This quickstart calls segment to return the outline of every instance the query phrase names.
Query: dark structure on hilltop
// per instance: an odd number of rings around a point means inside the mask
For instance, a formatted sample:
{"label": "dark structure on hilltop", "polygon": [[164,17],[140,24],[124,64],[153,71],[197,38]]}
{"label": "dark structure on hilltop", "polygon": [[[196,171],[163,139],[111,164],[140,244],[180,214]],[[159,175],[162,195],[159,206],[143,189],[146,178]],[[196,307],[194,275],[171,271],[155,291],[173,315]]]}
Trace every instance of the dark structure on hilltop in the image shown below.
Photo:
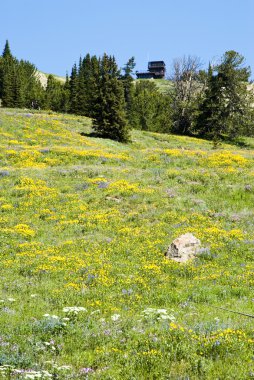
{"label": "dark structure on hilltop", "polygon": [[166,66],[164,61],[151,61],[149,62],[148,63],[148,71],[142,72],[138,72],[137,70],[136,74],[138,79],[164,79],[165,77],[166,70]]}

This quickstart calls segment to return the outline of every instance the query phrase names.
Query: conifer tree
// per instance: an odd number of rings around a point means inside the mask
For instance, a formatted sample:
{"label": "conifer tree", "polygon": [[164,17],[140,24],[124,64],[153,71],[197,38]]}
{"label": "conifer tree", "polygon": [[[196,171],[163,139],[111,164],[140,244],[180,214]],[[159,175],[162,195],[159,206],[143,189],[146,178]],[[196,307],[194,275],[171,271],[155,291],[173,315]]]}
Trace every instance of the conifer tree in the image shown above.
{"label": "conifer tree", "polygon": [[87,110],[86,103],[86,95],[85,80],[85,76],[82,58],[80,57],[78,69],[77,78],[77,104],[76,113],[78,113],[80,115],[86,115],[86,108]]}
{"label": "conifer tree", "polygon": [[62,107],[62,111],[66,113],[69,112],[70,112],[70,82],[69,78],[68,73],[66,73],[66,77],[64,85],[63,98]]}
{"label": "conifer tree", "polygon": [[133,128],[157,132],[169,133],[172,128],[172,109],[171,105],[172,101],[171,97],[169,95],[161,94],[158,89],[155,83],[147,80],[140,80],[142,81],[137,81],[131,94],[130,108],[129,113],[129,120]]}
{"label": "conifer tree", "polygon": [[93,89],[91,83],[91,77],[92,73],[91,66],[91,59],[90,54],[87,54],[83,60],[82,61],[82,70],[83,88],[84,88],[82,97],[83,109],[83,114],[87,116],[90,116],[90,98],[92,94]]}
{"label": "conifer tree", "polygon": [[70,112],[75,114],[78,113],[78,73],[77,66],[75,63],[74,65],[71,72],[71,73],[69,85],[70,91]]}
{"label": "conifer tree", "polygon": [[98,136],[108,138],[122,142],[127,142],[129,138],[129,130],[126,119],[123,86],[119,79],[119,71],[114,57],[104,54],[99,66],[100,68],[98,86],[99,91],[96,103],[94,106],[93,123],[93,128]]}
{"label": "conifer tree", "polygon": [[9,58],[15,58],[12,55],[9,44],[9,42],[7,39],[6,41],[2,55],[2,56],[4,59]]}
{"label": "conifer tree", "polygon": [[131,94],[133,91],[133,82],[134,80],[132,76],[133,72],[134,69],[136,65],[134,56],[133,58],[132,56],[125,65],[123,69],[124,75],[121,76],[121,78],[124,88],[124,94],[126,105],[126,109],[128,117],[129,119],[129,115],[131,104]]}
{"label": "conifer tree", "polygon": [[3,53],[0,59],[0,96],[2,100],[2,105],[6,107],[30,107],[33,99],[42,100],[43,96],[43,89],[36,75],[36,69],[34,65],[27,61],[23,60],[19,61],[12,55],[8,41],[6,42]]}
{"label": "conifer tree", "polygon": [[95,110],[99,97],[99,91],[100,73],[100,69],[101,61],[99,57],[99,60],[96,56],[92,56],[91,58],[90,65],[90,70],[89,76],[85,77],[87,78],[86,84],[87,98],[87,116],[91,117],[92,119],[96,114]]}
{"label": "conifer tree", "polygon": [[16,71],[17,61],[13,56],[11,52],[8,40],[7,40],[3,51],[1,59],[0,80],[0,92],[2,100],[2,105],[5,107],[15,107],[15,92],[17,92],[17,88],[15,82],[15,75]]}
{"label": "conifer tree", "polygon": [[13,59],[9,58],[5,58],[4,60],[3,58],[3,68],[2,89],[2,103],[3,107],[15,107],[15,103],[17,92],[17,87],[15,81],[15,75],[16,71],[15,69],[16,63]]}
{"label": "conifer tree", "polygon": [[17,75],[19,83],[19,100],[17,99],[19,102],[21,107],[31,107],[32,102],[36,102],[38,106],[43,106],[44,100],[44,90],[37,76],[37,70],[35,66],[28,61],[21,60],[18,64]]}
{"label": "conifer tree", "polygon": [[248,79],[250,75],[250,68],[242,66],[245,58],[235,51],[227,51],[222,58],[221,63],[213,68],[209,67],[208,76],[208,81],[204,99],[199,108],[199,113],[196,124],[196,130],[200,135],[213,138],[216,141],[224,136],[233,138],[245,133],[249,127],[251,109],[250,94],[247,89]]}

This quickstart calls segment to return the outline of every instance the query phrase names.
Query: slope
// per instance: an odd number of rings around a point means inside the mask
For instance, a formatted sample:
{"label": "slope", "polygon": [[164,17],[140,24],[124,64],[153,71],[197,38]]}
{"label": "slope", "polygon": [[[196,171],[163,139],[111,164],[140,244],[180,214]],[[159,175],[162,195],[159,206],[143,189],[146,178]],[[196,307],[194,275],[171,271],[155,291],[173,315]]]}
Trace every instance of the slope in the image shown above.
{"label": "slope", "polygon": [[[132,144],[123,145],[113,141],[89,137],[90,119],[68,115],[0,109],[0,116],[0,231],[1,254],[0,321],[0,378],[29,378],[33,377],[68,379],[175,379],[184,378],[201,379],[229,378],[239,379],[248,378],[253,368],[253,323],[250,319],[215,308],[222,307],[253,314],[253,244],[254,164],[253,140],[249,139],[245,148],[224,144],[216,151],[208,141],[184,137],[132,131]],[[164,253],[173,238],[190,231],[202,241],[203,253],[194,261],[184,265],[165,259]]]}

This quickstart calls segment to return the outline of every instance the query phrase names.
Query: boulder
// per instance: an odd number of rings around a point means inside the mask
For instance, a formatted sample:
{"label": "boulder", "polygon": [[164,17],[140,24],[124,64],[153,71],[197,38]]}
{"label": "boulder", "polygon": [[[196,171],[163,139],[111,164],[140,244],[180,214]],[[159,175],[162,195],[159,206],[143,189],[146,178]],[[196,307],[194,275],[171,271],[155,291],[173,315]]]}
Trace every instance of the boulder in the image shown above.
{"label": "boulder", "polygon": [[201,244],[200,240],[196,238],[193,234],[189,233],[185,233],[187,234],[182,235],[174,240],[169,247],[165,255],[166,257],[175,261],[183,263],[188,261],[189,260],[194,258],[199,252],[201,248]]}

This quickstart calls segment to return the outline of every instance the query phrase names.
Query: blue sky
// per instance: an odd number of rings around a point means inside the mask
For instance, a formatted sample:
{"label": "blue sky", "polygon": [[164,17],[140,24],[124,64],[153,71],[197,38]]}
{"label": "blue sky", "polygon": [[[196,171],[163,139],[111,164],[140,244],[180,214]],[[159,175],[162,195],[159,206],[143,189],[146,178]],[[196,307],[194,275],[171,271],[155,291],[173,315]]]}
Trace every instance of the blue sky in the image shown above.
{"label": "blue sky", "polygon": [[252,72],[254,78],[254,0],[127,0],[123,1],[113,0],[3,0],[1,5],[0,48],[2,52],[6,39],[8,39],[13,53],[17,58],[27,59],[33,63],[42,71],[64,76],[66,71],[70,72],[74,62],[87,53],[101,55],[105,52],[114,55],[121,68],[131,56],[135,57],[137,70],[146,69],[148,60],[165,60],[169,74],[173,59],[185,55],[191,55],[200,57],[206,68],[209,60],[218,60],[226,50],[236,50],[245,57],[247,65],[251,66]]}

